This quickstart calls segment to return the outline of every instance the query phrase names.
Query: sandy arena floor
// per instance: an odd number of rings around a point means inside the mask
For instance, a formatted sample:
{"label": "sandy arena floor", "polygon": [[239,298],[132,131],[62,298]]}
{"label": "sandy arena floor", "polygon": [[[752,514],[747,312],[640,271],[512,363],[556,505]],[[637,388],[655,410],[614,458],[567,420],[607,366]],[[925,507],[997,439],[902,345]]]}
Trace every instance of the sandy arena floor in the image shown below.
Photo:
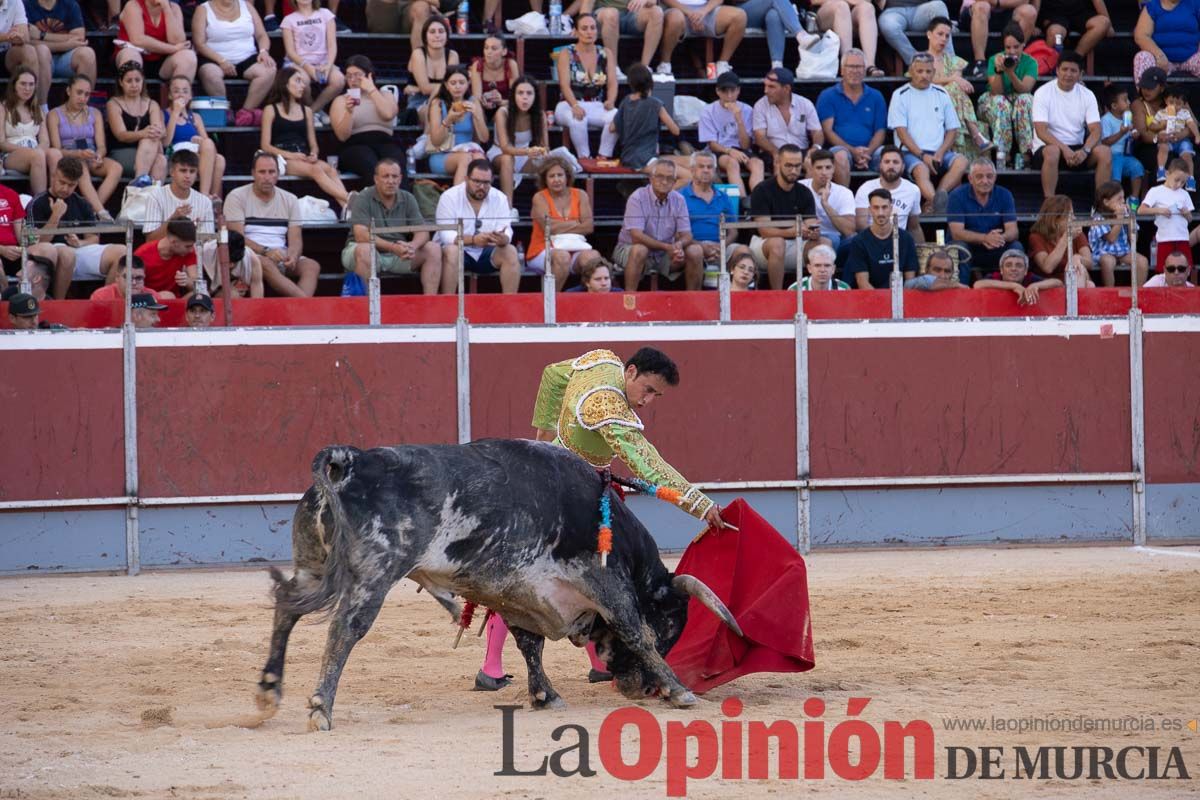
{"label": "sandy arena floor", "polygon": [[[293,635],[281,713],[255,730],[235,724],[253,716],[252,689],[265,658],[271,618],[265,571],[153,573],[141,576],[21,577],[0,580],[0,798],[386,798],[591,798],[603,790],[621,797],[666,797],[665,767],[641,783],[624,783],[604,773],[596,753],[603,716],[624,702],[610,687],[586,684],[586,657],[564,642],[547,644],[546,668],[570,706],[558,712],[516,712],[517,767],[527,769],[560,746],[549,738],[552,729],[571,722],[588,728],[594,778],[493,777],[501,767],[501,719],[493,704],[525,702],[523,662],[510,639],[505,662],[518,681],[495,696],[467,691],[482,655],[483,641],[470,635],[452,651],[453,627],[440,607],[406,581],[395,588],[374,629],[353,653],[341,682],[332,733],[306,734],[305,698],[313,688],[325,627],[302,623]],[[872,698],[862,717],[880,730],[884,720],[928,720],[936,733],[937,779],[903,783],[876,776],[857,784],[843,780],[691,781],[688,796],[700,798],[814,795],[824,797],[1017,797],[1033,793],[1072,798],[1176,797],[1200,792],[1200,735],[1186,726],[1200,715],[1200,559],[1116,547],[821,554],[808,560],[818,668],[803,675],[754,675],[714,691],[691,713],[648,704],[661,720],[722,719],[718,703],[732,694],[746,702],[742,720],[804,720],[803,701],[817,694],[827,702],[826,734],[845,717],[847,697]],[[1010,779],[1015,745],[1180,746],[1191,781],[946,780],[946,746],[1004,746]],[[1126,717],[1181,724],[1170,732],[1038,733],[950,731],[944,717]]]}

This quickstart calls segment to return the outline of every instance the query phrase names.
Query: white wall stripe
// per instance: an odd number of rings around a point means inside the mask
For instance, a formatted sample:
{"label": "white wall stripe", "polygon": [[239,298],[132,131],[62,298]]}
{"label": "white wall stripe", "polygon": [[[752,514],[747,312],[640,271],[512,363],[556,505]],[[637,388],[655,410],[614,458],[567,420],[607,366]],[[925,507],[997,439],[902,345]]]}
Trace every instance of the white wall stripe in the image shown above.
{"label": "white wall stripe", "polygon": [[210,347],[256,345],[267,346],[293,345],[382,344],[418,343],[452,343],[456,340],[454,326],[392,326],[373,328],[364,325],[356,327],[254,328],[213,329],[201,330],[173,329],[138,333],[136,347]]}
{"label": "white wall stripe", "polygon": [[[792,322],[759,322],[707,323],[650,322],[646,323],[579,323],[554,326],[532,325],[472,325],[471,343],[490,344],[675,341],[791,340],[795,334]],[[1128,336],[1128,320],[1123,318],[1057,318],[1001,319],[812,321],[808,327],[811,340],[946,338],[1018,336],[1061,337]],[[202,331],[175,329],[144,331],[137,335],[138,348],[307,345],[427,343],[454,343],[454,326],[385,326],[374,328],[363,326],[347,327],[216,328]],[[0,331],[0,350],[108,350],[122,347],[119,330],[77,330],[57,332]],[[1200,316],[1146,317],[1146,332],[1200,332]]]}
{"label": "white wall stripe", "polygon": [[1153,316],[1144,316],[1143,331],[1147,333],[1162,332],[1200,332],[1200,316],[1195,315]]}
{"label": "white wall stripe", "polygon": [[109,330],[36,331],[17,331],[5,330],[0,332],[0,351],[61,350],[121,350],[123,346],[121,332],[117,330]]}

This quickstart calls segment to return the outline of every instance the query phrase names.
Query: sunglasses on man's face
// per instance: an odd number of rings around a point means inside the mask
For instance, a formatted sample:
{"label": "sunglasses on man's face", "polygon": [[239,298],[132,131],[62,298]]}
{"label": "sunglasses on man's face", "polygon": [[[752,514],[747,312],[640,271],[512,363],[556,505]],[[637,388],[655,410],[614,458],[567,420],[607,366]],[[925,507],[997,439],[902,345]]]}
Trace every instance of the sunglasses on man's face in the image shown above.
{"label": "sunglasses on man's face", "polygon": [[1164,272],[1172,274],[1181,273],[1185,274],[1189,272],[1191,268],[1186,265],[1175,266],[1173,265],[1164,266]]}

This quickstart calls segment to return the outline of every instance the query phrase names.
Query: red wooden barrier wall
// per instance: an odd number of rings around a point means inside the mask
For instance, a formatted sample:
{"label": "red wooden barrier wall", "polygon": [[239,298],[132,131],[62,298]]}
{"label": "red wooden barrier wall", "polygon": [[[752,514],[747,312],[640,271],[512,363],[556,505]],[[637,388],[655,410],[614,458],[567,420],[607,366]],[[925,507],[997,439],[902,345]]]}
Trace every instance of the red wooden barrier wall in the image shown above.
{"label": "red wooden barrier wall", "polygon": [[[558,296],[558,322],[717,321],[718,295],[710,291],[593,295],[566,292]],[[1018,306],[1013,293],[989,290],[960,290],[934,293],[905,292],[905,316],[911,318],[1041,317],[1065,314],[1064,290],[1044,291],[1038,306]],[[235,301],[234,323],[238,326],[287,326],[366,325],[369,317],[366,297],[297,299],[277,298]],[[884,290],[813,293],[804,294],[805,312],[812,319],[888,319],[891,314],[890,295]],[[479,294],[466,297],[466,315],[473,324],[522,323],[536,324],[543,321],[542,295],[526,293],[514,296]],[[457,315],[457,297],[383,296],[381,308],[383,324],[453,324]],[[120,327],[122,305],[75,300],[44,303],[43,319],[76,328]],[[777,321],[793,319],[797,308],[795,292],[755,291],[731,295],[731,318],[740,321]],[[1142,290],[1138,303],[1145,314],[1200,314],[1200,290],[1164,289]],[[1131,293],[1128,288],[1081,290],[1078,309],[1082,316],[1125,316],[1130,308]],[[183,301],[170,301],[162,316],[162,327],[183,326]],[[6,304],[0,304],[0,328],[9,327]],[[218,301],[217,322],[224,318]]]}

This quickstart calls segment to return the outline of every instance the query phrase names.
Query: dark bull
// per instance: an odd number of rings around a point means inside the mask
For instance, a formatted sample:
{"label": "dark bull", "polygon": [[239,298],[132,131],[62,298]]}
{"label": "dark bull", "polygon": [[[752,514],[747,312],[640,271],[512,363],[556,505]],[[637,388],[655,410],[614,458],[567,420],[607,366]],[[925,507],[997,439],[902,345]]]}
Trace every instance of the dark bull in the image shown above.
{"label": "dark bull", "polygon": [[596,550],[599,494],[610,490],[587,463],[559,446],[526,440],[485,440],[466,445],[390,447],[367,450],[335,445],[320,452],[313,461],[314,484],[303,496],[292,523],[295,572],[290,580],[274,569],[276,607],[269,658],[260,679],[257,702],[266,715],[273,714],[280,703],[286,646],[291,630],[302,615],[330,609],[331,616],[318,687],[309,700],[309,729],[329,730],[338,680],[352,648],[368,632],[390,588],[406,576],[420,585],[458,621],[461,597],[492,609],[504,617],[527,663],[531,706],[537,710],[564,704],[542,669],[543,640],[567,637],[578,647],[593,640],[624,695],[634,699],[660,695],[679,708],[697,702],[662,659],[683,632],[690,595],[695,597],[741,635],[731,614],[709,588],[691,576],[674,576],[665,568],[651,535],[620,500],[612,498],[613,549],[606,568],[601,568]]}

